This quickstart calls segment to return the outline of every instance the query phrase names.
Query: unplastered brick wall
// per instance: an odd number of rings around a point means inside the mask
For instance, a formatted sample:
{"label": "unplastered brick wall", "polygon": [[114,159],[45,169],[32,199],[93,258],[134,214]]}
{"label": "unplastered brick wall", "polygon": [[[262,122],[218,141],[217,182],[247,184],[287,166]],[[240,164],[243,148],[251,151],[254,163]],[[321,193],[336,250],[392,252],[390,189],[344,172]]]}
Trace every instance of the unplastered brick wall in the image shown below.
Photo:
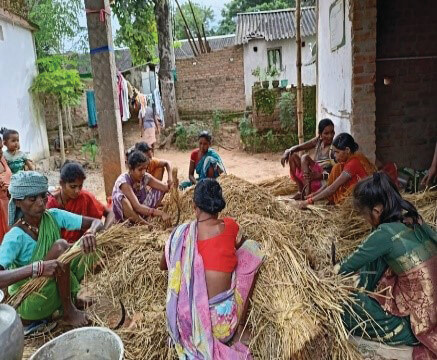
{"label": "unplastered brick wall", "polygon": [[[378,158],[384,161],[394,161],[400,166],[405,166],[417,169],[427,169],[431,163],[437,137],[437,2],[433,0],[426,0],[418,2],[413,2],[405,0],[379,1],[378,6],[378,26],[376,96],[376,141]],[[384,86],[384,77],[388,83]]]}
{"label": "unplastered brick wall", "polygon": [[176,60],[177,79],[176,84],[176,93],[178,108],[181,114],[189,113],[191,114],[209,112],[217,110],[225,112],[237,112],[244,111],[245,107],[244,78],[243,55],[243,49],[241,45],[228,48],[205,54],[202,54],[195,58]]}
{"label": "unplastered brick wall", "polygon": [[376,143],[375,139],[376,101],[374,88],[376,69],[376,50],[377,0],[352,0],[350,9],[346,9],[346,16],[350,16],[352,20],[352,101],[351,132],[363,153],[367,155],[371,160],[375,160]]}

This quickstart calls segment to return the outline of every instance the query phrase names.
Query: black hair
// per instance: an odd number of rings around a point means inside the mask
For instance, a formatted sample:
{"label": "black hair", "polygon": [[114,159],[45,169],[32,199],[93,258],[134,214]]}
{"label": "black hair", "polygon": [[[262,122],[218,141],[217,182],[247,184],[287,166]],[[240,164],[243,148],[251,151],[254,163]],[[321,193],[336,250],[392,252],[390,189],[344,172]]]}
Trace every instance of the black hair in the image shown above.
{"label": "black hair", "polygon": [[212,140],[212,137],[209,132],[205,130],[205,131],[200,132],[199,137],[198,135],[198,139],[203,138],[205,138],[210,144]]}
{"label": "black hair", "polygon": [[135,146],[131,146],[133,147],[128,148],[125,153],[126,161],[129,157],[131,153],[132,154],[133,151],[135,151]]}
{"label": "black hair", "polygon": [[354,189],[354,205],[359,211],[368,210],[372,210],[376,205],[381,204],[383,207],[382,213],[380,219],[380,223],[386,223],[403,221],[404,218],[410,218],[413,220],[413,224],[417,224],[421,218],[416,208],[409,202],[402,198],[395,184],[393,183],[388,175],[382,172],[376,172],[371,176],[359,182]]}
{"label": "black hair", "polygon": [[346,133],[341,133],[335,137],[333,141],[333,146],[340,150],[344,150],[348,147],[350,149],[352,153],[354,153],[358,150],[359,146],[358,145],[350,134]]}
{"label": "black hair", "polygon": [[62,167],[61,166],[60,175],[60,180],[65,183],[69,183],[73,182],[78,179],[86,180],[86,175],[84,170],[81,164],[78,163],[73,161],[66,161]]}
{"label": "black hair", "polygon": [[319,135],[323,133],[324,129],[329,126],[333,126],[334,128],[334,124],[331,119],[325,118],[320,121],[318,125],[318,131]]}
{"label": "black hair", "polygon": [[138,142],[137,144],[136,142],[134,149],[142,152],[145,153],[153,149],[145,142]]}
{"label": "black hair", "polygon": [[18,131],[12,129],[8,129],[4,127],[3,126],[0,130],[0,134],[2,135],[4,141],[6,142],[12,134],[13,135],[17,135],[19,134]]}
{"label": "black hair", "polygon": [[194,202],[197,207],[207,213],[213,215],[217,214],[222,211],[226,207],[226,203],[223,197],[222,189],[219,183],[214,179],[207,178],[199,181],[196,186],[194,192]]}
{"label": "black hair", "polygon": [[136,150],[135,150],[129,155],[128,160],[128,162],[129,168],[134,169],[143,164],[148,162],[148,158],[145,155],[145,154],[140,151]]}

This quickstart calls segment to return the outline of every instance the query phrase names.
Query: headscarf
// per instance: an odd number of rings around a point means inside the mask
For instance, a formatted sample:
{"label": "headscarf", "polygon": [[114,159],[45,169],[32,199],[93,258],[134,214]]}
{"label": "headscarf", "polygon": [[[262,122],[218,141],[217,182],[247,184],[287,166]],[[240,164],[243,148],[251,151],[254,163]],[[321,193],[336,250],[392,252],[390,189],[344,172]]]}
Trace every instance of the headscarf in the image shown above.
{"label": "headscarf", "polygon": [[21,200],[25,198],[25,197],[34,196],[48,191],[48,181],[47,177],[37,172],[33,171],[22,171],[15,174],[11,176],[11,182],[8,189],[11,196],[9,204],[9,226],[12,226],[18,219],[22,217],[22,213],[20,209],[16,207],[14,199]]}

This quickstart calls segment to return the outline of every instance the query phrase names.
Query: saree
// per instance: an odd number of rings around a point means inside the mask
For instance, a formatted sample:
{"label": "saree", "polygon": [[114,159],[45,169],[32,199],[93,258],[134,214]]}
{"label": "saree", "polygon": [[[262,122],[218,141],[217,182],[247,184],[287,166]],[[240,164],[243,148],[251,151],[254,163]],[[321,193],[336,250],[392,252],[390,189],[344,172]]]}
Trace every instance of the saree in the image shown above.
{"label": "saree", "polygon": [[165,254],[169,270],[166,306],[167,326],[171,339],[175,346],[179,359],[231,360],[236,359],[252,359],[249,350],[244,344],[237,342],[231,346],[225,345],[233,336],[237,327],[258,270],[264,258],[256,242],[248,240],[237,251],[238,264],[232,276],[232,284],[230,289],[208,300],[208,298],[203,261],[198,252],[197,243],[197,221],[188,224],[184,224],[175,229],[170,238],[166,243]]}
{"label": "saree", "polygon": [[340,176],[347,166],[349,164],[354,160],[358,160],[360,165],[361,165],[362,169],[358,169],[364,176],[359,176],[355,171],[351,174],[351,179],[344,184],[340,186],[337,190],[329,199],[330,203],[337,204],[341,203],[352,193],[355,186],[361,179],[372,174],[376,171],[376,167],[361,153],[356,153],[351,155],[349,159],[346,163],[337,163],[332,169],[327,182],[328,186],[332,185],[336,179]]}
{"label": "saree", "polygon": [[9,200],[7,192],[7,187],[9,186],[12,174],[12,173],[7,164],[6,160],[3,156],[0,158],[0,162],[3,167],[5,171],[0,174],[0,180],[5,184],[5,188],[0,189],[0,245],[4,236],[9,229],[8,222],[8,206]]}
{"label": "saree", "polygon": [[[39,292],[31,294],[25,298],[17,309],[17,311],[22,319],[32,321],[44,319],[49,317],[57,310],[61,308],[61,301],[56,282],[52,277],[48,282]],[[59,228],[51,214],[46,211],[43,215],[40,225],[39,230],[38,240],[31,259],[30,263],[36,261],[43,260],[55,242],[61,238]],[[91,264],[93,257],[92,256],[80,257],[73,260],[70,264],[70,284],[72,297],[75,298],[80,288],[80,282],[83,278],[87,267]],[[8,291],[11,296],[18,292],[19,290],[30,279],[24,279],[8,287]]]}
{"label": "saree", "polygon": [[[370,296],[362,293],[357,294],[358,302],[354,309],[359,316],[361,323],[366,325],[357,334],[364,334],[373,339],[394,345],[402,344],[409,345],[416,345],[413,350],[413,360],[424,360],[437,359],[437,234],[426,224],[410,228],[402,224],[393,223],[384,225],[384,240],[392,243],[386,253],[366,265],[360,270],[360,286],[374,293]],[[354,321],[350,313],[346,312],[345,321],[348,328],[357,330],[359,321]],[[383,237],[379,234],[374,246],[386,248]],[[358,257],[349,257],[349,271]],[[371,253],[376,251],[363,243],[364,251]]]}
{"label": "saree", "polygon": [[[213,167],[214,173],[214,178],[217,178],[222,173],[226,172],[224,165],[220,156],[215,150],[209,148],[208,150],[202,157],[196,165],[195,170],[198,175],[198,179],[196,180],[201,180],[207,178],[210,167]],[[180,184],[180,188],[183,190],[193,185],[191,181],[185,181]]]}

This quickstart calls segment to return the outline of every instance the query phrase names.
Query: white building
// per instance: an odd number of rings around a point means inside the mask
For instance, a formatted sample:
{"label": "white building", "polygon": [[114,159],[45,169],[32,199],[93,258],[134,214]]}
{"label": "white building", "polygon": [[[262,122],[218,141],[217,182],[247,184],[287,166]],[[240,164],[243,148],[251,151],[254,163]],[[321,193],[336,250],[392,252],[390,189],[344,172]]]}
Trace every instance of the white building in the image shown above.
{"label": "white building", "polygon": [[[246,105],[252,105],[252,86],[259,79],[251,73],[257,68],[265,72],[268,68],[275,67],[280,71],[279,80],[288,80],[288,84],[296,85],[297,81],[296,68],[296,43],[295,38],[296,34],[295,17],[294,9],[278,10],[261,12],[241,13],[237,14],[235,45],[244,45],[244,72]],[[312,48],[316,42],[316,14],[314,6],[302,8],[301,25],[302,47],[302,81],[304,85],[316,85],[316,64],[310,63],[312,58]]]}
{"label": "white building", "polygon": [[44,118],[38,105],[38,101],[34,101],[30,88],[37,73],[36,55],[33,32],[36,30],[35,26],[19,16],[0,8],[0,121],[0,126],[16,130],[20,133],[21,150],[28,153],[33,160],[38,160],[49,156],[49,149]]}

